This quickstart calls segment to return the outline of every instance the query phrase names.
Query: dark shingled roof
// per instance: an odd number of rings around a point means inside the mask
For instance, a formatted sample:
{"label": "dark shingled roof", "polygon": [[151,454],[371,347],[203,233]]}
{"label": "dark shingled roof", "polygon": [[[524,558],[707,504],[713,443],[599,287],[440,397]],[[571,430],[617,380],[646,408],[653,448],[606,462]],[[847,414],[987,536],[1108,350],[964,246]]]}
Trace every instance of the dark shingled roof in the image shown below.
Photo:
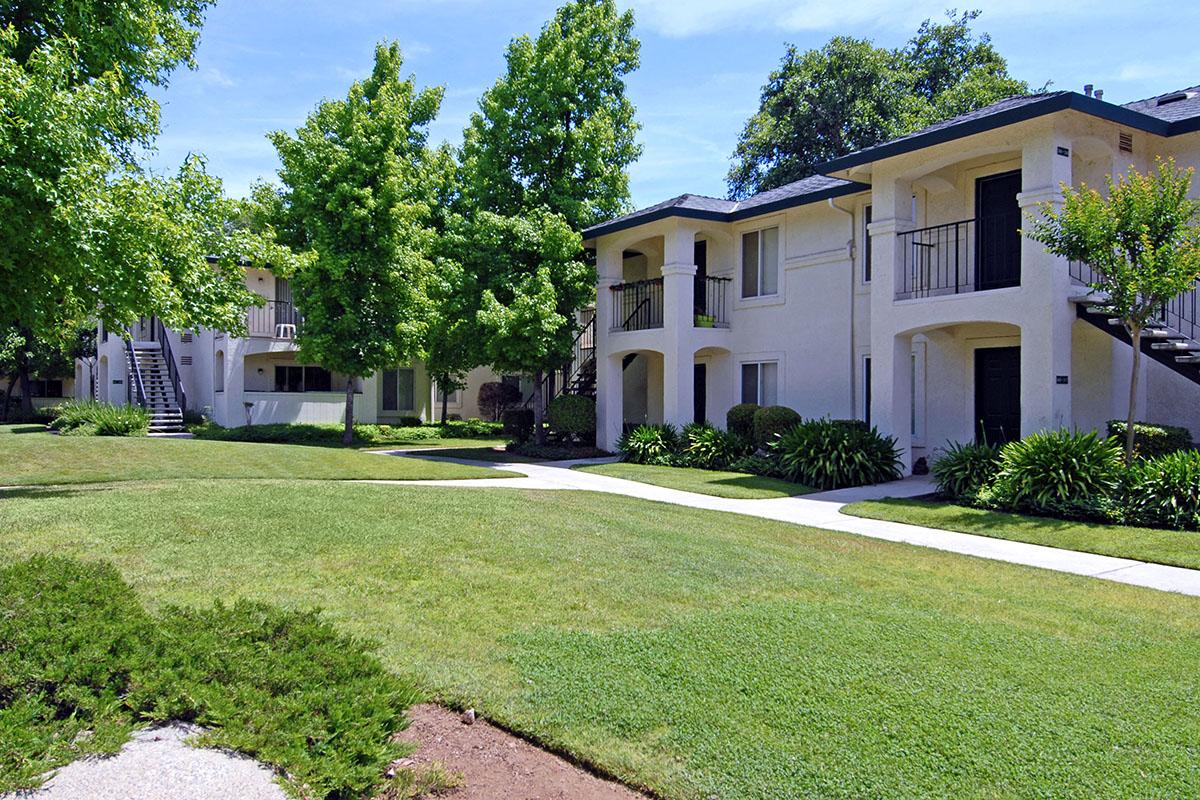
{"label": "dark shingled roof", "polygon": [[583,239],[590,239],[668,217],[679,217],[729,222],[782,209],[867,190],[867,185],[856,182],[816,175],[763,192],[741,201],[735,201],[690,194],[685,194],[583,230]]}
{"label": "dark shingled roof", "polygon": [[1169,136],[1200,131],[1200,86],[1120,105],[1069,91],[1045,92],[1006,98],[990,105],[931,125],[921,130],[849,154],[817,166],[819,174],[753,196],[743,201],[733,201],[687,194],[589,228],[582,233],[587,239],[672,216],[724,221],[733,221],[826,199],[867,190],[868,185],[826,176],[831,173],[1061,111],[1072,110],[1109,120],[1123,126],[1163,136]]}

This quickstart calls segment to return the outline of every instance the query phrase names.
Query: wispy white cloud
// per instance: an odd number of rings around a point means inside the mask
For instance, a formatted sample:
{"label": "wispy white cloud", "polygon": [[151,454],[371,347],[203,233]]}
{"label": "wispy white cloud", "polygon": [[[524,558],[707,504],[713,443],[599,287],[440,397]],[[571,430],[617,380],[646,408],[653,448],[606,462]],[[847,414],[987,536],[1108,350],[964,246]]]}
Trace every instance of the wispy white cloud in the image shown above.
{"label": "wispy white cloud", "polygon": [[231,88],[237,85],[237,81],[219,69],[212,67],[206,67],[200,71],[199,76],[201,81],[206,85],[221,88]]}

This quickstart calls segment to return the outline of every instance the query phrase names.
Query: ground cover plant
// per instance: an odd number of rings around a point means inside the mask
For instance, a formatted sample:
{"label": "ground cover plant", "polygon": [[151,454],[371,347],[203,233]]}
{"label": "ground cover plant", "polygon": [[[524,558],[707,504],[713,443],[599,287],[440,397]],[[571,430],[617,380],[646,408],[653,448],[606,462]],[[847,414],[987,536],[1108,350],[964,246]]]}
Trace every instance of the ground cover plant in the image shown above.
{"label": "ground cover plant", "polygon": [[404,712],[419,696],[411,683],[386,670],[364,642],[344,634],[312,612],[283,610],[263,603],[245,601],[197,609],[169,606],[150,614],[115,569],[105,563],[84,563],[65,558],[38,556],[0,568],[0,770],[0,791],[36,786],[43,772],[86,754],[116,752],[136,725],[182,719],[208,728],[197,743],[244,752],[276,768],[294,795],[318,798],[363,797],[385,789],[384,769],[407,750],[391,736],[406,725]]}
{"label": "ground cover plant", "polygon": [[[390,446],[416,445],[451,446],[443,444],[448,440],[494,440],[499,440],[503,427],[499,424],[476,419],[466,420],[449,420],[443,423],[425,425],[415,418],[410,423],[401,425],[360,423],[354,425],[352,446],[382,448]],[[192,426],[188,429],[198,438],[210,440],[331,446],[342,446],[343,427],[339,424],[293,423],[270,423],[227,428],[209,422]]]}
{"label": "ground cover plant", "polygon": [[141,407],[130,405],[114,405],[90,401],[70,401],[57,406],[50,412],[52,416],[49,427],[67,435],[96,436],[146,436],[150,422],[150,413]]}
{"label": "ground cover plant", "polygon": [[0,504],[0,548],[14,558],[49,550],[112,561],[153,611],[171,602],[206,607],[214,598],[260,600],[299,610],[318,606],[340,631],[380,641],[379,659],[427,696],[474,708],[503,725],[671,800],[714,797],[1066,797],[1191,796],[1200,791],[1194,758],[1200,723],[1192,689],[1200,662],[1200,600],[746,517],[578,492],[387,486],[314,481],[238,481],[206,480],[9,490]]}
{"label": "ground cover plant", "polygon": [[141,438],[97,438],[56,436],[35,425],[0,426],[0,486],[186,478],[392,479],[506,477],[506,472],[373,454],[335,448],[215,441]]}

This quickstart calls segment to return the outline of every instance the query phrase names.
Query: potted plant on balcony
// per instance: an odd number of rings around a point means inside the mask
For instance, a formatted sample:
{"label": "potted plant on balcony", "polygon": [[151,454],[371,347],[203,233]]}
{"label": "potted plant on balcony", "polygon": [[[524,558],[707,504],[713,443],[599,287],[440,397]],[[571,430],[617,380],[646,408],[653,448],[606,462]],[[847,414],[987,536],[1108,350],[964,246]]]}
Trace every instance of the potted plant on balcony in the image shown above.
{"label": "potted plant on balcony", "polygon": [[694,326],[702,328],[711,328],[715,326],[715,320],[714,316],[706,314],[696,313],[694,316]]}

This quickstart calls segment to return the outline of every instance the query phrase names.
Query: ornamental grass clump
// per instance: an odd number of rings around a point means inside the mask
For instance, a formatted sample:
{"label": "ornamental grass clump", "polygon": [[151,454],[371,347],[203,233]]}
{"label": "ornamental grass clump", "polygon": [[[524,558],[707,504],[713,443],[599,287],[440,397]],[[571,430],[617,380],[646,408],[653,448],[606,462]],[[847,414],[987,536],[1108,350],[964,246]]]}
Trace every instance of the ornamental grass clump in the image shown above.
{"label": "ornamental grass clump", "polygon": [[1172,453],[1153,459],[1135,461],[1129,470],[1123,520],[1130,524],[1196,531],[1200,530],[1200,451],[1191,450]]}
{"label": "ornamental grass clump", "polygon": [[709,423],[687,425],[682,432],[682,451],[679,456],[680,465],[711,470],[724,470],[744,456],[748,455],[753,448],[746,442],[736,435],[716,428]]}
{"label": "ornamental grass clump", "polygon": [[901,478],[900,454],[894,438],[882,435],[877,430],[843,424],[827,419],[806,420],[778,437],[771,446],[780,474],[788,480],[823,490],[881,483]]}
{"label": "ornamental grass clump", "polygon": [[131,405],[115,405],[90,401],[71,401],[58,406],[50,423],[50,427],[66,435],[109,436],[144,436],[148,432],[151,416],[146,409]]}
{"label": "ornamental grass clump", "polygon": [[999,448],[983,443],[948,443],[947,449],[932,465],[932,471],[938,495],[957,502],[973,502],[979,490],[990,485],[999,470],[1000,453]]}
{"label": "ornamental grass clump", "polygon": [[1071,518],[1114,519],[1124,476],[1122,448],[1117,440],[1100,436],[1097,432],[1079,433],[1063,430],[1036,433],[1005,445],[1000,453],[1000,468],[992,485],[978,494],[982,505],[1006,510]]}
{"label": "ornamental grass clump", "polygon": [[667,466],[675,465],[681,446],[681,439],[678,430],[670,424],[653,425],[643,424],[623,435],[617,443],[617,450],[624,460],[630,463]]}

